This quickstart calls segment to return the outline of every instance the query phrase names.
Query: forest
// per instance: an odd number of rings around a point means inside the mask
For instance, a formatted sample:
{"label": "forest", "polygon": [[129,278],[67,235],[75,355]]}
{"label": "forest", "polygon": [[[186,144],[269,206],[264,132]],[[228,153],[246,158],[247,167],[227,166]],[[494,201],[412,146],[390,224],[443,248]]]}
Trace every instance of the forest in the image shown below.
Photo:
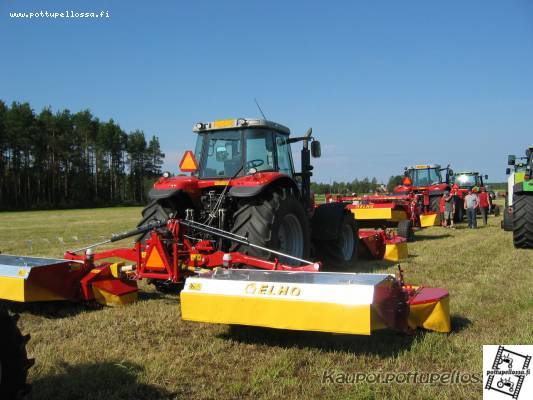
{"label": "forest", "polygon": [[[143,205],[147,203],[146,193],[161,172],[164,156],[157,136],[153,136],[148,140],[143,131],[137,130],[127,133],[113,120],[101,121],[87,109],[74,113],[66,109],[55,112],[48,106],[37,114],[29,104],[14,102],[10,105],[0,100],[0,210],[19,210],[56,208],[95,207],[117,205]],[[334,193],[372,193],[381,186],[375,178],[365,178],[360,180],[356,179],[350,182],[312,183],[312,189],[315,194]],[[391,176],[387,185],[389,191],[401,181],[401,176]]]}
{"label": "forest", "polygon": [[26,103],[13,102],[10,106],[0,100],[0,210],[87,207],[130,204],[144,204],[146,200],[146,190],[161,173],[164,155],[161,151],[158,136],[152,136],[148,141],[143,131],[137,130],[127,133],[113,120],[101,121],[87,109],[74,113],[66,109],[54,112],[48,107],[37,113]]}
{"label": "forest", "polygon": [[350,194],[355,193],[360,194],[371,193],[381,189],[385,189],[389,192],[393,191],[394,187],[401,183],[403,176],[391,176],[386,185],[379,183],[376,178],[368,179],[370,178],[356,179],[350,182],[340,182],[334,181],[331,183],[312,183],[311,186],[312,191],[316,194],[336,193],[339,194]]}

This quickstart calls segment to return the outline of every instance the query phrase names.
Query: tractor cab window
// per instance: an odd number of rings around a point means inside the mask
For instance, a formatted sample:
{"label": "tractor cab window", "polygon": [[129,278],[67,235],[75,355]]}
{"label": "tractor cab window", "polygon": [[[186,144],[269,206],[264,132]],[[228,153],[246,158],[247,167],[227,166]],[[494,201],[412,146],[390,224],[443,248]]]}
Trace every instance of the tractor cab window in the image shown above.
{"label": "tractor cab window", "polygon": [[472,187],[480,185],[480,180],[479,182],[478,176],[474,175],[460,174],[455,177],[455,183],[460,187]]}
{"label": "tractor cab window", "polygon": [[410,171],[409,175],[411,179],[414,186],[428,186],[433,184],[437,184],[442,182],[441,174],[439,170],[434,168],[428,168],[426,169],[414,169]]}
{"label": "tractor cab window", "polygon": [[287,143],[288,135],[276,134],[276,140],[278,168],[280,172],[289,176],[292,176],[293,172],[293,166],[292,162],[290,145],[291,144]]}
{"label": "tractor cab window", "polygon": [[261,129],[246,130],[246,163],[244,167],[245,173],[250,173],[250,170],[258,172],[261,171],[271,171],[275,170],[274,157],[274,148],[272,134],[271,130]]}
{"label": "tractor cab window", "polygon": [[[241,132],[234,130],[226,130],[228,131],[212,132],[206,135],[203,139],[199,138],[197,144],[201,141],[205,142],[204,146],[204,153],[201,159],[200,178],[231,177],[238,173],[242,165],[242,147],[241,143],[242,139]],[[200,137],[205,136],[200,133]]]}

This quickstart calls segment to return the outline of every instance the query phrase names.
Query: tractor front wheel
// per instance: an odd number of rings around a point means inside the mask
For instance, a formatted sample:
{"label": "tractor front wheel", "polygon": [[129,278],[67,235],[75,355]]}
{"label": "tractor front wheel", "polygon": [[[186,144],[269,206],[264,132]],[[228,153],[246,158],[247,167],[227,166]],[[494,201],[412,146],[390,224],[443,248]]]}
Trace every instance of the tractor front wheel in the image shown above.
{"label": "tractor front wheel", "polygon": [[[302,204],[294,195],[293,191],[287,188],[277,188],[257,197],[243,200],[239,208],[233,215],[234,224],[231,231],[238,235],[247,236],[250,243],[275,250],[302,259],[308,259],[310,251],[310,231],[308,218]],[[238,251],[253,256],[272,260],[277,257],[281,262],[292,265],[301,264],[296,260],[280,256],[241,244],[236,243],[231,246],[231,251]]]}
{"label": "tractor front wheel", "polygon": [[26,344],[30,337],[29,335],[23,336],[17,326],[17,322],[18,316],[11,317],[6,310],[0,308],[0,399],[18,399],[25,395],[28,391],[29,387],[26,383],[29,368],[33,365],[34,360],[27,359]]}
{"label": "tractor front wheel", "polygon": [[343,270],[350,266],[353,261],[357,258],[359,244],[358,229],[352,213],[345,213],[343,218],[338,236],[336,240],[318,241],[316,242],[317,254],[321,260],[327,266],[329,270]]}
{"label": "tractor front wheel", "polygon": [[513,221],[513,238],[514,246],[518,248],[533,248],[533,195],[521,194],[513,194],[513,211],[512,215]]}

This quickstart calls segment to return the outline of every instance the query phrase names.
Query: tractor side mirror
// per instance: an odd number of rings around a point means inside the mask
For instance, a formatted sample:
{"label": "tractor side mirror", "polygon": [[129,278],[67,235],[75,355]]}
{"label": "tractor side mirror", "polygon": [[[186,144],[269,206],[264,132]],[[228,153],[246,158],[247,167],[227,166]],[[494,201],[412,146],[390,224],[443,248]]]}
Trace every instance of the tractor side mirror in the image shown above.
{"label": "tractor side mirror", "polygon": [[319,141],[315,140],[314,139],[311,143],[311,154],[313,158],[320,158],[321,154],[321,145]]}
{"label": "tractor side mirror", "polygon": [[487,180],[488,180],[488,175],[486,175],[488,174],[484,175],[484,179]]}
{"label": "tractor side mirror", "polygon": [[531,154],[532,150],[533,149],[529,148],[527,150],[526,148],[525,154],[526,158],[530,158],[529,157]]}
{"label": "tractor side mirror", "polygon": [[511,169],[510,168],[506,168],[506,175],[510,175]]}
{"label": "tractor side mirror", "polygon": [[452,177],[454,175],[454,171],[451,169],[449,169],[448,172],[448,176]]}
{"label": "tractor side mirror", "polygon": [[508,165],[515,165],[516,160],[516,156],[514,155],[509,155],[508,158]]}

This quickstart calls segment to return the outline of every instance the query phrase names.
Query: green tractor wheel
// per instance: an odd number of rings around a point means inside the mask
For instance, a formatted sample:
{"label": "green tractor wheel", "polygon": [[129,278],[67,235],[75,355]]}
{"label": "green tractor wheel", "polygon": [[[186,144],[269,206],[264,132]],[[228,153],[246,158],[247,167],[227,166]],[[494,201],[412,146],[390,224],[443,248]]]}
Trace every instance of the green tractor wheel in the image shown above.
{"label": "green tractor wheel", "polygon": [[518,248],[533,248],[533,195],[525,194],[513,194],[513,238],[514,246]]}
{"label": "green tractor wheel", "polygon": [[505,231],[513,231],[513,222],[512,215],[509,211],[508,196],[506,196],[505,201],[503,212],[503,217],[501,223],[501,228]]}

